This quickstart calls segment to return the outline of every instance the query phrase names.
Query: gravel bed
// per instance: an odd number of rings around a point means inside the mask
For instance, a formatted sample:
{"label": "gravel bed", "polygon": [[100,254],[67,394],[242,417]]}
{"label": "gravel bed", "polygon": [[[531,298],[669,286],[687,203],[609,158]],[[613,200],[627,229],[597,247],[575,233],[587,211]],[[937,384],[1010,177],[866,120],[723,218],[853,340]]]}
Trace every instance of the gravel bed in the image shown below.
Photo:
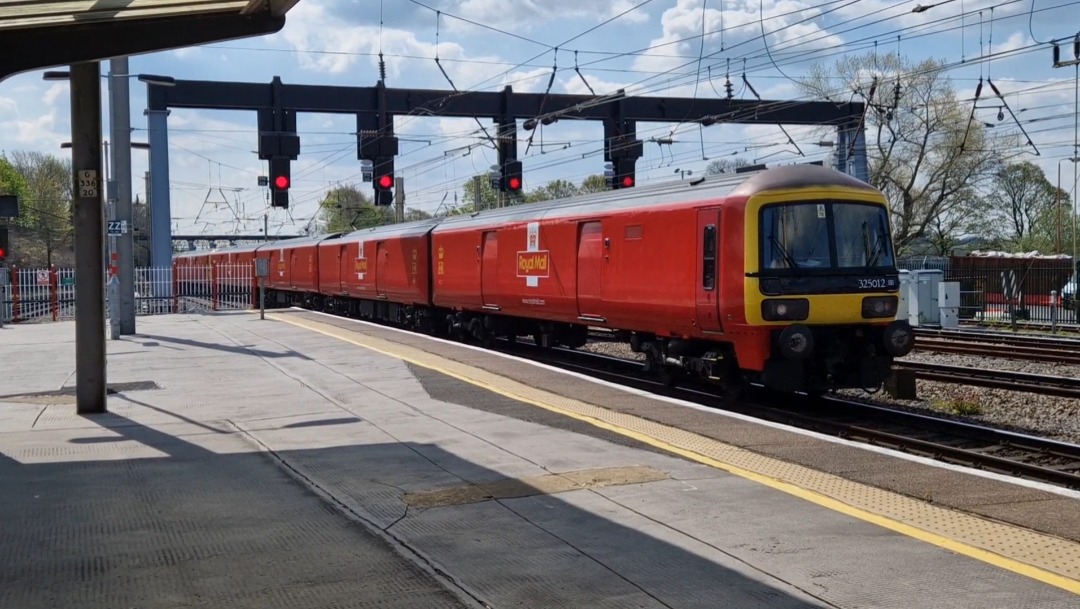
{"label": "gravel bed", "polygon": [[[1074,443],[1080,443],[1080,400],[998,389],[973,387],[963,385],[919,380],[917,384],[917,400],[896,400],[881,392],[871,395],[859,390],[845,390],[838,393],[847,398],[919,412],[930,412],[936,415]],[[898,361],[937,363],[969,367],[988,368],[1050,375],[1080,377],[1080,366],[955,354],[941,354],[922,352],[914,352]],[[644,355],[632,352],[628,344],[595,340],[580,350],[629,359],[644,360]]]}

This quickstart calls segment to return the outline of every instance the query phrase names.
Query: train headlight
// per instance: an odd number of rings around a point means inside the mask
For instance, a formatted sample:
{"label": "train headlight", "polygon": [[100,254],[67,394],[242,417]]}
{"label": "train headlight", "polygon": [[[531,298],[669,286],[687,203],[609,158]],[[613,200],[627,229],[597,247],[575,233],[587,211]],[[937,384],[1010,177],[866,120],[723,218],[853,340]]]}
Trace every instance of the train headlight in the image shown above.
{"label": "train headlight", "polygon": [[809,301],[806,299],[767,299],[762,302],[762,318],[767,321],[799,321],[807,319],[809,315]]}
{"label": "train headlight", "polygon": [[789,359],[806,359],[812,354],[814,346],[814,341],[812,332],[807,326],[800,324],[793,324],[782,331],[778,338],[778,345],[781,355]]}
{"label": "train headlight", "polygon": [[882,297],[867,297],[862,300],[862,318],[890,318],[896,316],[898,304],[898,297],[894,296],[886,296]]}
{"label": "train headlight", "polygon": [[885,351],[896,357],[901,357],[908,354],[914,348],[915,337],[914,333],[909,323],[905,320],[895,320],[886,327],[883,333],[883,340]]}

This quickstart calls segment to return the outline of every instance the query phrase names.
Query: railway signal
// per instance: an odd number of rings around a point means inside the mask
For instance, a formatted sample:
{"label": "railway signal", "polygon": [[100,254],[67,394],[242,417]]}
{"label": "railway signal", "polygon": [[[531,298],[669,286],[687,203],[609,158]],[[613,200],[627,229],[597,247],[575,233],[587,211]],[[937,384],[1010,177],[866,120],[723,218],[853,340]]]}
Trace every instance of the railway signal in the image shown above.
{"label": "railway signal", "polygon": [[522,163],[519,161],[507,161],[504,166],[502,173],[501,171],[500,189],[507,192],[517,192],[521,191],[523,186],[522,171]]}
{"label": "railway signal", "polygon": [[375,206],[388,206],[392,204],[394,187],[394,177],[392,173],[384,173],[374,178],[375,196]]}
{"label": "railway signal", "polygon": [[0,227],[0,263],[3,263],[8,255],[9,249],[9,235],[7,227]]}
{"label": "railway signal", "polygon": [[289,190],[291,186],[290,163],[290,159],[285,157],[272,157],[269,159],[270,169],[271,207],[289,208]]}

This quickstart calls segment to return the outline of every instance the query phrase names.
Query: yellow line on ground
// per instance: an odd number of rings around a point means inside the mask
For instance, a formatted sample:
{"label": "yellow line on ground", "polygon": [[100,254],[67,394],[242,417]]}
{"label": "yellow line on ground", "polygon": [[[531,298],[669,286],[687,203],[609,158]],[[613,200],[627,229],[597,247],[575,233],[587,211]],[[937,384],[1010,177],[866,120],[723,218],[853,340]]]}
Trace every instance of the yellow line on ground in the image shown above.
{"label": "yellow line on ground", "polygon": [[[346,336],[349,331],[333,325],[306,319],[302,321],[275,314],[267,314],[269,318],[307,329],[375,352],[438,372],[511,399],[569,417],[697,462],[764,485],[821,506],[986,563],[1080,595],[1080,581],[1016,559],[993,552],[848,503],[783,479],[767,475],[710,457],[647,434],[594,417],[525,396],[481,380],[406,354],[377,347]],[[950,510],[974,520],[979,517]],[[441,356],[426,354],[435,360],[444,360]],[[716,445],[725,446],[721,441],[712,440]],[[325,326],[334,330],[328,331],[317,326]],[[1047,539],[1061,540],[1046,534]],[[401,345],[406,349],[417,349],[407,345]],[[1006,527],[1013,527],[1003,523],[994,523]],[[1033,534],[1039,533],[1022,529]]]}

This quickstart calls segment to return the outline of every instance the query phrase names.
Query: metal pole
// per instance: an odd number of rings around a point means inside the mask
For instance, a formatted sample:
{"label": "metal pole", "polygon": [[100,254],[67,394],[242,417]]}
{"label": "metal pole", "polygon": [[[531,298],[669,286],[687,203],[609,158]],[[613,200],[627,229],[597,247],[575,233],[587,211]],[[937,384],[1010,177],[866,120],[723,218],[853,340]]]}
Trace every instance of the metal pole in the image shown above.
{"label": "metal pole", "polygon": [[125,228],[116,239],[114,252],[118,257],[119,321],[121,334],[130,335],[136,333],[136,315],[135,306],[131,158],[130,94],[129,90],[128,57],[110,59],[110,119],[113,160],[111,173],[115,184],[115,220],[120,221]]}
{"label": "metal pole", "polygon": [[146,110],[150,151],[151,205],[151,266],[161,270],[162,280],[154,288],[154,296],[158,298],[171,298],[172,283],[171,278],[172,256],[168,150],[167,122],[168,110],[156,111]]}
{"label": "metal pole", "polygon": [[263,320],[265,319],[265,280],[263,277],[259,277],[258,281],[259,283],[259,291],[260,313],[260,319]]}
{"label": "metal pole", "polygon": [[[1072,210],[1073,220],[1072,224],[1073,230],[1073,255],[1072,260],[1074,276],[1080,275],[1077,271],[1077,166],[1080,162],[1080,57],[1077,57],[1075,66],[1074,89],[1074,146],[1072,159],[1073,167],[1073,182],[1072,189],[1073,201]],[[1074,294],[1074,321],[1080,322],[1080,298],[1076,298],[1077,294]],[[1080,283],[1080,277],[1077,282]]]}
{"label": "metal pole", "polygon": [[78,414],[105,413],[107,408],[105,318],[104,313],[104,285],[102,183],[100,179],[102,166],[101,127],[100,66],[98,62],[72,64],[70,71],[70,94],[72,137],[72,164],[75,192],[73,215],[74,225],[76,290],[76,406]]}
{"label": "metal pole", "polygon": [[1062,228],[1061,223],[1061,211],[1062,203],[1060,198],[1061,186],[1061,166],[1059,161],[1057,168],[1057,189],[1055,193],[1055,206],[1057,210],[1056,232],[1055,247],[1055,254],[1061,254],[1061,232]]}
{"label": "metal pole", "polygon": [[404,179],[401,177],[395,177],[395,214],[396,222],[400,223],[404,222],[404,206],[405,202],[404,187]]}

